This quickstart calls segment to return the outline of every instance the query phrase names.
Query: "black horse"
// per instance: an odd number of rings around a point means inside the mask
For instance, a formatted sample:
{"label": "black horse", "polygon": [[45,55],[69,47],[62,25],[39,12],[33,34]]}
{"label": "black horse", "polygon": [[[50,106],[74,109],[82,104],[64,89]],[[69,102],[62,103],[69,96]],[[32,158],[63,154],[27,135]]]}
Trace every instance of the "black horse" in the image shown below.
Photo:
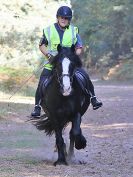
{"label": "black horse", "polygon": [[77,150],[86,148],[86,140],[82,133],[80,126],[81,122],[81,118],[86,111],[90,103],[89,95],[85,90],[85,80],[82,74],[82,70],[81,68],[82,64],[80,58],[75,54],[73,45],[71,48],[60,47],[59,45],[58,50],[58,54],[54,58],[52,63],[54,67],[53,72],[52,78],[50,78],[51,81],[47,84],[47,88],[45,88],[45,80],[42,84],[41,89],[42,96],[41,105],[44,111],[46,112],[47,118],[45,119],[40,118],[34,125],[40,130],[44,130],[47,135],[51,135],[55,132],[57,151],[58,149],[58,158],[54,165],[61,164],[67,164],[66,158],[66,154],[65,145],[62,135],[62,131],[67,125],[71,121],[72,125],[70,132],[70,144],[69,151],[67,157],[70,159],[74,154],[74,145]]}

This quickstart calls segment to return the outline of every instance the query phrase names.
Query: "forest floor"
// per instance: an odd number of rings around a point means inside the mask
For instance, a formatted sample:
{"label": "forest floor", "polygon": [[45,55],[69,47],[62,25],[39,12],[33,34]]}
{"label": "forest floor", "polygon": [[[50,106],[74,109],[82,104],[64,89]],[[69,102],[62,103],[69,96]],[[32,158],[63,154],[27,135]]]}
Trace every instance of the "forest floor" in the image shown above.
{"label": "forest floor", "polygon": [[[133,177],[133,85],[129,83],[118,83],[104,82],[94,82],[95,88],[98,98],[103,101],[103,107],[93,112],[91,105],[82,119],[82,131],[87,140],[87,147],[79,151],[75,149],[75,161],[67,166],[59,165],[61,166],[53,166],[53,162],[56,161],[57,154],[54,150],[55,139],[54,136],[48,138],[43,132],[39,132],[30,122],[26,122],[34,106],[34,98],[21,97],[15,96],[9,100],[9,95],[0,94],[0,177]],[[70,124],[65,130],[63,134],[67,147],[69,146],[69,136]]]}

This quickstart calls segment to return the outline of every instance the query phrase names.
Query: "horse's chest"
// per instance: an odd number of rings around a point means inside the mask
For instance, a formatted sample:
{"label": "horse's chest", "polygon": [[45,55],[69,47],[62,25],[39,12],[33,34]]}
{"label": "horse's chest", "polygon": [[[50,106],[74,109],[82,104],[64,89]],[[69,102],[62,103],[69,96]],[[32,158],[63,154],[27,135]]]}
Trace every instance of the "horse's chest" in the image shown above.
{"label": "horse's chest", "polygon": [[70,101],[63,101],[59,103],[57,107],[56,112],[58,115],[59,116],[63,116],[61,115],[66,116],[68,117],[69,115],[69,117],[73,115],[75,111],[75,107],[73,103]]}

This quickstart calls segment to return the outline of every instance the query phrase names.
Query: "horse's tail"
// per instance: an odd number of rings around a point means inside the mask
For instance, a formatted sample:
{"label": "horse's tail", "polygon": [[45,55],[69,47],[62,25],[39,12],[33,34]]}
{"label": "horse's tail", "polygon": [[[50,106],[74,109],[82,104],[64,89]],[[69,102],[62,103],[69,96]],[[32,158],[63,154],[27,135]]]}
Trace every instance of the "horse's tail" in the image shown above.
{"label": "horse's tail", "polygon": [[51,136],[54,132],[54,128],[55,128],[53,124],[51,123],[50,119],[45,117],[43,120],[42,116],[40,119],[33,123],[36,127],[38,130],[43,131],[47,134],[45,135],[47,135]]}

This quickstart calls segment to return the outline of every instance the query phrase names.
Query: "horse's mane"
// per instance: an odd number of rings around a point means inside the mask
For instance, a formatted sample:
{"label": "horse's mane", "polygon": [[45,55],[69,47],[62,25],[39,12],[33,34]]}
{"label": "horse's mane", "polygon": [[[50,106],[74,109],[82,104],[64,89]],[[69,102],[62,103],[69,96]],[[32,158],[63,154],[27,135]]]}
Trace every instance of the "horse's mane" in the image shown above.
{"label": "horse's mane", "polygon": [[71,62],[75,64],[76,67],[82,67],[82,63],[80,58],[77,54],[76,56],[75,49],[75,47],[72,45],[71,49],[70,47],[64,47],[58,46],[58,53],[54,58],[53,62],[52,63],[54,66],[57,62],[61,62],[59,61],[64,57],[65,57],[69,58]]}

